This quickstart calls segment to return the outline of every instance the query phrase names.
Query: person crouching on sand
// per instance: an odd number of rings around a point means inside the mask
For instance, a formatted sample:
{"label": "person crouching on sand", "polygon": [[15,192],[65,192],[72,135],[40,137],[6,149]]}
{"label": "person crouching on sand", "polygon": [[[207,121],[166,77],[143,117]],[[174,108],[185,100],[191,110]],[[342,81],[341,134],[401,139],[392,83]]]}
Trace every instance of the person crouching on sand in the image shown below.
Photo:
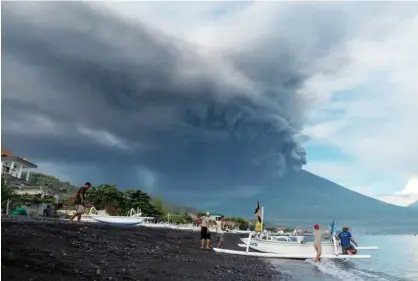
{"label": "person crouching on sand", "polygon": [[80,222],[82,214],[84,213],[85,194],[86,192],[91,186],[90,182],[88,182],[79,188],[79,189],[76,195],[75,200],[76,211],[74,215],[71,217],[69,221],[72,222],[73,222],[74,218],[77,217],[77,222]]}
{"label": "person crouching on sand", "polygon": [[320,260],[322,249],[321,243],[322,235],[322,230],[321,232],[320,227],[317,223],[316,225],[315,223],[314,228],[313,236],[314,240],[314,246],[317,254],[315,260],[315,262],[319,262]]}
{"label": "person crouching on sand", "polygon": [[201,249],[203,249],[206,241],[206,249],[210,249],[210,238],[211,240],[209,228],[210,220],[210,213],[208,212],[207,211],[206,215],[200,218],[201,220]]}

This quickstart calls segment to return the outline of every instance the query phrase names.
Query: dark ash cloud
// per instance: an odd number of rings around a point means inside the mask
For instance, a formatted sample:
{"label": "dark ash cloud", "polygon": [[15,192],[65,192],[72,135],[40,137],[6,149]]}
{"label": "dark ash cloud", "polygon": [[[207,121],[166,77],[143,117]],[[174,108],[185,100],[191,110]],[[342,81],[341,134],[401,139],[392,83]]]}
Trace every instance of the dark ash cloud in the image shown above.
{"label": "dark ash cloud", "polygon": [[14,151],[37,161],[65,165],[77,163],[93,167],[95,175],[91,175],[96,181],[109,180],[127,186],[138,185],[138,171],[143,167],[157,173],[163,181],[161,185],[172,190],[205,189],[209,187],[215,190],[269,182],[291,169],[300,169],[306,162],[305,152],[297,139],[303,124],[306,101],[298,92],[310,74],[302,71],[310,68],[305,64],[302,69],[299,53],[280,38],[279,42],[262,42],[245,54],[231,52],[221,58],[200,56],[197,46],[180,41],[150,27],[127,22],[110,13],[79,3],[15,3],[2,4],[2,143]]}

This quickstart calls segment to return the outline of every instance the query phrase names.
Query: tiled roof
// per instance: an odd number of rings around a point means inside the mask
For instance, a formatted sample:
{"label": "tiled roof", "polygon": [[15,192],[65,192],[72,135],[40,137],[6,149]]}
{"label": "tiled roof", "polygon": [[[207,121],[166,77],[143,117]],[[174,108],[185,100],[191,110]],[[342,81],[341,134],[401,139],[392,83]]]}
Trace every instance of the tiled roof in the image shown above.
{"label": "tiled roof", "polygon": [[3,146],[1,146],[1,156],[14,157],[14,154],[9,151]]}
{"label": "tiled roof", "polygon": [[27,158],[21,158],[16,156],[5,148],[4,146],[1,146],[1,156],[7,158],[12,158],[17,161],[25,163],[27,165],[32,168],[37,168],[37,165],[34,164],[30,162],[29,161]]}

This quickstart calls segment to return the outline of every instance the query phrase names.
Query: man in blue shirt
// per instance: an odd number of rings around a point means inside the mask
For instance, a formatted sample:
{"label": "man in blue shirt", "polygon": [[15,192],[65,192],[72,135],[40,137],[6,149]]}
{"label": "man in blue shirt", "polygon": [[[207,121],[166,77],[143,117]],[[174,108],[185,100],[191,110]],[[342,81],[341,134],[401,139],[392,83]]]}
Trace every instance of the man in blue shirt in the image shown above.
{"label": "man in blue shirt", "polygon": [[357,253],[357,250],[352,246],[350,242],[354,242],[353,243],[357,248],[358,246],[358,245],[356,241],[353,238],[350,232],[348,230],[350,229],[346,226],[345,225],[342,229],[342,233],[341,231],[338,235],[338,240],[339,238],[341,246],[343,253],[343,254],[347,255],[348,254],[353,255]]}

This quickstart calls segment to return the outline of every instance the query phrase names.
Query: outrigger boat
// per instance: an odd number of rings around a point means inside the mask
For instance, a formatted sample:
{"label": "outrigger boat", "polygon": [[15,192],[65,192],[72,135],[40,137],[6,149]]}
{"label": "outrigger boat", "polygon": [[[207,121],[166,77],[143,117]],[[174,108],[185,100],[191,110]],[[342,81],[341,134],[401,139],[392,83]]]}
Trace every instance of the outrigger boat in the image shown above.
{"label": "outrigger boat", "polygon": [[88,218],[93,220],[94,221],[107,224],[122,225],[129,226],[138,225],[143,223],[144,219],[148,219],[147,218],[140,216],[142,215],[140,211],[136,211],[136,213],[134,209],[131,209],[127,216],[111,216],[106,214],[104,215],[98,214],[97,210],[93,207],[89,210]]}
{"label": "outrigger boat", "polygon": [[[246,248],[245,251],[240,251],[224,249],[214,248],[215,252],[238,255],[272,258],[299,259],[313,259],[316,257],[316,253],[313,242],[306,242],[303,236],[284,236],[270,235],[266,232],[251,232],[247,238],[241,238],[242,244],[238,244],[238,246]],[[346,255],[341,252],[343,252],[335,237],[335,233],[332,231],[331,241],[323,242],[321,259],[341,259],[345,260],[350,259],[370,259],[371,255],[361,255],[357,254],[353,255]],[[370,247],[357,247],[356,250],[377,250],[379,247],[372,246]],[[257,252],[250,252],[249,249],[256,251]]]}

